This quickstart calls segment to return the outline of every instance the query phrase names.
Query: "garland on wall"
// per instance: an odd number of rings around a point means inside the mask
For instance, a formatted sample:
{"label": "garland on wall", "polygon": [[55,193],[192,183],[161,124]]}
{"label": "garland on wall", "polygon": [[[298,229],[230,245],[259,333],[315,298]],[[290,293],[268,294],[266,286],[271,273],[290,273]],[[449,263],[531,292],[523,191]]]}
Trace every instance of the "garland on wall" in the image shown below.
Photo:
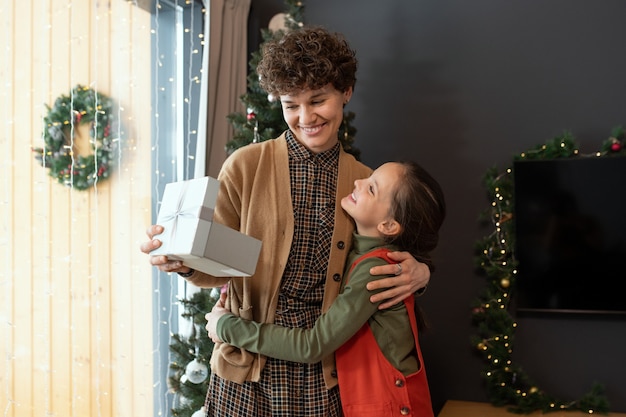
{"label": "garland on wall", "polygon": [[[576,401],[562,401],[540,389],[519,364],[514,363],[511,356],[513,351],[514,334],[517,324],[509,309],[511,294],[515,290],[517,262],[513,248],[515,240],[513,168],[508,168],[503,173],[492,167],[486,174],[484,180],[492,205],[483,213],[495,229],[488,235],[478,241],[476,245],[476,264],[487,278],[487,286],[472,306],[472,318],[478,333],[472,337],[472,343],[487,364],[482,374],[485,381],[488,398],[495,406],[508,406],[509,411],[520,414],[526,414],[536,411],[546,412],[579,410],[588,413],[607,413],[609,409],[608,401],[604,395],[604,387],[596,383],[586,395]],[[601,157],[626,154],[625,130],[621,126],[614,129],[610,137],[602,143],[601,150],[591,155],[580,155],[571,134],[567,132],[542,145],[516,156],[513,160],[547,159],[581,157]]]}
{"label": "garland on wall", "polygon": [[[78,85],[67,95],[62,95],[56,98],[53,107],[46,105],[48,112],[44,119],[44,129],[43,133],[44,147],[33,148],[36,160],[43,166],[49,169],[49,175],[54,178],[60,183],[79,190],[86,190],[95,184],[98,180],[109,178],[111,171],[111,167],[115,160],[115,153],[119,141],[112,136],[115,131],[116,118],[114,112],[114,104],[113,100],[88,87]],[[83,146],[78,154],[77,131],[80,126],[89,124],[89,131],[88,146]]]}

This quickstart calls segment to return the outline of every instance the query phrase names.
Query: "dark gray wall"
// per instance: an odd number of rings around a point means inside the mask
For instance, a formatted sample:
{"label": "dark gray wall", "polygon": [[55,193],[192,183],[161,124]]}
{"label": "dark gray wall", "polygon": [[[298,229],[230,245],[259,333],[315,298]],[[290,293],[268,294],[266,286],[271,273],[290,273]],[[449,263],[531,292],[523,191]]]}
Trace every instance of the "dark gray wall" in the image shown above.
{"label": "dark gray wall", "polygon": [[[480,373],[484,365],[469,342],[475,330],[470,321],[470,304],[486,283],[473,269],[473,250],[476,240],[492,230],[481,228],[477,217],[490,204],[480,180],[490,166],[509,167],[512,157],[569,129],[580,141],[582,153],[596,150],[614,127],[626,123],[626,0],[511,0],[430,0],[305,0],[307,24],[319,24],[344,33],[357,52],[360,64],[355,94],[347,109],[355,112],[356,144],[362,151],[362,161],[373,167],[392,159],[415,159],[437,177],[446,191],[449,211],[436,257],[438,268],[422,301],[432,329],[421,338],[436,412],[447,399],[486,401]],[[626,318],[617,320],[549,317],[520,319],[514,356],[538,383],[552,394],[568,399],[578,399],[596,381],[605,384],[613,411],[626,412]],[[255,0],[258,9],[266,3],[275,9],[282,1]]]}

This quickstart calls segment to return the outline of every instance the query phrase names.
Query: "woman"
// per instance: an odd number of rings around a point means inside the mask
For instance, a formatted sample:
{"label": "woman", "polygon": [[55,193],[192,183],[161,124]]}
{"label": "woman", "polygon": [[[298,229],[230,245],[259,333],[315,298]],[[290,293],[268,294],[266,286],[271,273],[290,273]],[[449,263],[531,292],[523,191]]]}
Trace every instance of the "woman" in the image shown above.
{"label": "woman", "polygon": [[[262,88],[281,101],[284,118],[290,128],[278,138],[240,148],[226,160],[219,174],[220,190],[215,209],[214,220],[261,240],[262,246],[255,274],[247,278],[219,278],[206,275],[162,256],[153,256],[149,260],[162,271],[179,273],[196,286],[215,287],[229,283],[225,307],[238,316],[259,322],[306,328],[312,326],[319,315],[328,309],[338,293],[354,226],[350,219],[340,208],[340,197],[349,192],[354,181],[368,176],[372,170],[342,150],[338,140],[338,131],[343,119],[343,108],[352,97],[357,64],[356,56],[343,37],[321,28],[302,28],[265,43],[257,70]],[[330,417],[342,415],[333,355],[313,365],[271,359],[223,344],[215,348],[211,358],[212,372],[206,404],[207,416],[274,416]],[[389,288],[371,297],[373,302],[385,301],[379,307],[386,308],[409,296],[429,282],[430,274],[427,265],[417,262],[410,254],[401,252],[389,254],[399,264],[378,266],[371,273],[375,275],[389,275],[399,271],[398,277],[380,279],[369,284],[369,290]],[[150,241],[141,244],[141,250],[147,254],[162,243],[153,237],[162,232],[162,227],[153,224],[147,231]]]}

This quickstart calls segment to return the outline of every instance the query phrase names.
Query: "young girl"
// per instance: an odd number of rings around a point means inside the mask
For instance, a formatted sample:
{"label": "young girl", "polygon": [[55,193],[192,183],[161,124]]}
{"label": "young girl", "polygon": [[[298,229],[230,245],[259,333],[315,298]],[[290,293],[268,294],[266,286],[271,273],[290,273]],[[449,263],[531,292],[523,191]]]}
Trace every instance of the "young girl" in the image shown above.
{"label": "young girl", "polygon": [[386,255],[389,251],[404,250],[413,254],[416,259],[432,267],[430,252],[437,246],[439,229],[445,217],[445,203],[443,193],[437,181],[417,164],[408,162],[391,162],[382,165],[368,178],[355,181],[354,191],[341,200],[341,206],[354,220],[356,227],[353,248],[348,260],[341,292],[328,311],[320,316],[311,329],[281,327],[273,324],[261,324],[236,317],[218,305],[206,316],[209,335],[215,342],[222,342],[257,353],[289,361],[315,363],[336,351],[337,375],[344,416],[433,416],[428,385],[418,340],[418,321],[413,296],[387,310],[378,310],[378,303],[372,304],[366,285],[373,277],[369,274],[370,267],[393,262]]}

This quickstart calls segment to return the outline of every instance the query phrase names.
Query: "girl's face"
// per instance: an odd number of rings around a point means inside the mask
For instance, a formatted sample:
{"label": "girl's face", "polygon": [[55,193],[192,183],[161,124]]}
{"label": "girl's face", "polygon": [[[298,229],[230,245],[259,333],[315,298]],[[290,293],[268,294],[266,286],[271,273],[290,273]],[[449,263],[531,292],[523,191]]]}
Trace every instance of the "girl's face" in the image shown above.
{"label": "girl's face", "polygon": [[395,235],[400,232],[400,226],[390,213],[392,201],[401,179],[404,167],[397,163],[387,163],[382,165],[372,173],[370,177],[355,181],[355,187],[353,193],[343,198],[341,202],[342,208],[354,219],[358,234],[366,236],[378,236]]}
{"label": "girl's face", "polygon": [[345,92],[339,91],[330,84],[317,90],[304,90],[298,93],[288,94],[280,96],[284,119],[295,136],[297,140],[313,153],[320,153],[330,149],[338,142],[338,130],[343,120],[343,107],[349,100],[352,94],[352,88]]}

